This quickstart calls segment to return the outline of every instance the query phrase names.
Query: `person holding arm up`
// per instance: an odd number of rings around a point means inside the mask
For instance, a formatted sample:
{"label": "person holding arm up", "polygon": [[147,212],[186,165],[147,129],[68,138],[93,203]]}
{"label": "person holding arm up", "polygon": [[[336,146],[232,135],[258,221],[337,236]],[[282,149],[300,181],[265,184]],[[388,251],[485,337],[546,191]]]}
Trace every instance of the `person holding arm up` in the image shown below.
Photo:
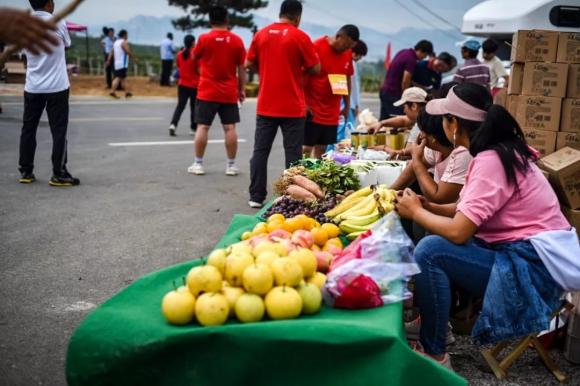
{"label": "person holding arm up", "polygon": [[454,87],[445,99],[432,100],[425,108],[429,114],[442,116],[444,129],[455,145],[467,148],[474,158],[469,167],[465,184],[457,204],[438,205],[427,202],[408,189],[398,194],[396,208],[401,217],[411,219],[432,234],[418,242],[414,255],[422,271],[416,277],[416,298],[420,311],[420,346],[415,349],[451,369],[451,364],[445,345],[451,300],[451,285],[455,285],[475,296],[484,297],[482,311],[471,335],[477,344],[490,344],[544,330],[549,327],[552,313],[560,303],[560,298],[564,290],[577,290],[580,286],[580,248],[577,235],[561,212],[556,195],[536,164],[539,154],[527,145],[521,128],[505,108],[493,104],[491,95],[485,86],[465,82]]}

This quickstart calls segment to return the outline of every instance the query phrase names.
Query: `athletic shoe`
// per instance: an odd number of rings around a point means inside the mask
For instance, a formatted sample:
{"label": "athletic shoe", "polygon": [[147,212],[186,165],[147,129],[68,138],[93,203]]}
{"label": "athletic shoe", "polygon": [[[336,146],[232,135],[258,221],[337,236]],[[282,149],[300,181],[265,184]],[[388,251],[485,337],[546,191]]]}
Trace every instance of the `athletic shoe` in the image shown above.
{"label": "athletic shoe", "polygon": [[239,174],[239,170],[235,164],[230,164],[232,165],[227,165],[225,173],[228,176],[236,176]]}
{"label": "athletic shoe", "polygon": [[109,96],[113,98],[114,99],[120,99],[120,98],[114,91],[110,93]]}
{"label": "athletic shoe", "polygon": [[190,135],[194,137],[195,137],[196,133],[196,130],[194,129],[190,129]]}
{"label": "athletic shoe", "polygon": [[21,178],[19,179],[19,183],[25,184],[29,184],[35,182],[35,175],[31,172],[22,172],[21,174]]}
{"label": "athletic shoe", "polygon": [[169,135],[173,137],[177,136],[176,135],[176,126],[173,124],[171,124],[169,128]]}
{"label": "athletic shoe", "polygon": [[261,209],[263,207],[263,203],[258,202],[249,200],[251,201],[248,202],[249,207],[255,209]]}
{"label": "athletic shoe", "polygon": [[448,353],[445,353],[443,359],[439,360],[437,360],[424,352],[422,347],[420,345],[418,346],[412,347],[413,351],[418,354],[428,358],[434,361],[440,365],[454,372],[456,372],[455,371],[451,363],[450,357]]}
{"label": "athletic shoe", "polygon": [[202,164],[200,163],[194,162],[188,169],[188,173],[196,175],[204,175],[205,173],[205,171]]}
{"label": "athletic shoe", "polygon": [[132,93],[128,92],[127,92],[125,96],[127,99],[132,97],[134,95]]}
{"label": "athletic shoe", "polygon": [[80,184],[80,180],[79,179],[72,176],[67,172],[69,171],[65,171],[64,173],[58,176],[54,175],[52,177],[49,182],[49,185],[56,187],[67,187],[76,186]]}
{"label": "athletic shoe", "polygon": [[[407,336],[407,340],[418,341],[420,338],[421,320],[419,316],[416,319],[410,322],[404,323]],[[446,343],[447,346],[452,345],[456,342],[456,340],[452,332],[452,328],[449,323],[447,332]]]}

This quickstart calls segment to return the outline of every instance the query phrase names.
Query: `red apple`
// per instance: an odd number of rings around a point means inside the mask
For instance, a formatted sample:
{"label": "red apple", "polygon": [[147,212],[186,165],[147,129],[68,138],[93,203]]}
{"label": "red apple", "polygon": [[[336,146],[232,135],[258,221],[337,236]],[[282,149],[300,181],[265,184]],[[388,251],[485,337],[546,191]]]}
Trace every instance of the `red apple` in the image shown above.
{"label": "red apple", "polygon": [[278,230],[275,230],[269,234],[269,239],[272,241],[279,241],[282,239],[286,240],[291,238],[291,233],[285,230],[281,229],[276,229]]}
{"label": "red apple", "polygon": [[315,254],[317,261],[317,270],[318,272],[327,273],[334,257],[330,252],[317,252],[313,253]]}
{"label": "red apple", "polygon": [[314,243],[312,235],[309,231],[302,230],[298,230],[293,233],[293,234],[291,238],[291,241],[296,245],[303,248],[310,249],[313,245]]}

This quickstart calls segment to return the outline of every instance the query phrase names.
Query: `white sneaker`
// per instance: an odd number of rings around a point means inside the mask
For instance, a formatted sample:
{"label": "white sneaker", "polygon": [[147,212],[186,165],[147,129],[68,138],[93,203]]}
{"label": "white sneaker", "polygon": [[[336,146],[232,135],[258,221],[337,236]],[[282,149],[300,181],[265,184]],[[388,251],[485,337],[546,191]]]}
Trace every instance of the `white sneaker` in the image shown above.
{"label": "white sneaker", "polygon": [[224,173],[228,176],[236,176],[239,174],[239,170],[235,164],[231,164],[226,167],[226,172]]}
{"label": "white sneaker", "polygon": [[196,130],[192,129],[190,129],[190,135],[194,137],[196,136]]}
{"label": "white sneaker", "polygon": [[171,124],[169,128],[169,135],[173,137],[176,136],[176,126],[172,124]]}
{"label": "white sneaker", "polygon": [[248,204],[250,208],[257,209],[261,209],[263,207],[263,203],[253,201],[249,201]]}
{"label": "white sneaker", "polygon": [[188,173],[196,175],[204,175],[205,173],[205,171],[202,164],[200,163],[194,162],[188,169]]}

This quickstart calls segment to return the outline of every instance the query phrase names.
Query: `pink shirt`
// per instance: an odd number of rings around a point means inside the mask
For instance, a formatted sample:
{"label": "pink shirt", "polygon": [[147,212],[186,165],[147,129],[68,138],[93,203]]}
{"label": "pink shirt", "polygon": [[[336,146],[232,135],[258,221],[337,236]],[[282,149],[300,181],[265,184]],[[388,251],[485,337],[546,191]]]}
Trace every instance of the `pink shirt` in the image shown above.
{"label": "pink shirt", "polygon": [[546,231],[563,230],[570,230],[571,226],[561,212],[557,197],[549,183],[537,166],[533,164],[526,175],[516,174],[520,192],[519,196],[515,192],[515,186],[509,185],[499,157],[495,151],[489,150],[478,154],[471,163],[468,172],[466,183],[460,194],[460,201],[457,209],[473,222],[478,228],[475,236],[489,243],[496,243],[525,240]]}
{"label": "pink shirt", "polygon": [[461,146],[454,149],[448,157],[444,159],[441,153],[425,147],[424,157],[428,164],[434,167],[434,180],[436,183],[443,182],[464,185],[466,179],[468,168],[473,158],[466,147]]}

